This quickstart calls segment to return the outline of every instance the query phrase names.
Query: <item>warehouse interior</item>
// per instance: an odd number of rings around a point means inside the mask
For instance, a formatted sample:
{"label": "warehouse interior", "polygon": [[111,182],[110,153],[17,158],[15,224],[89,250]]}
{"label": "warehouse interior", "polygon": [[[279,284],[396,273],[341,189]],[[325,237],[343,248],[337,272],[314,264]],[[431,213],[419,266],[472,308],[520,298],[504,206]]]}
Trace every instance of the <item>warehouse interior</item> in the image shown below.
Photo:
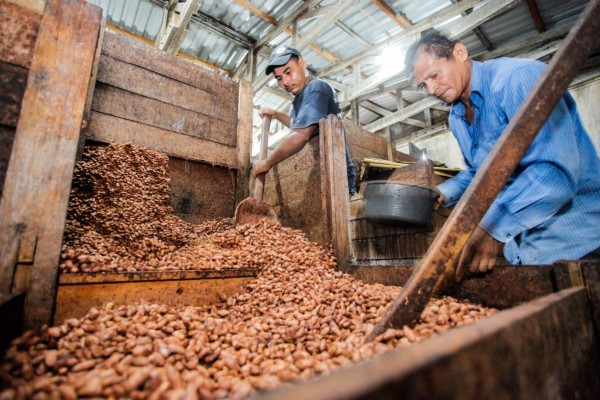
{"label": "warehouse interior", "polygon": [[[488,271],[468,273],[459,283],[456,279],[459,254],[566,89],[571,95],[595,153],[600,152],[600,43],[592,28],[600,23],[600,1],[570,0],[149,0],[0,0],[0,319],[6,324],[0,335],[0,399],[54,398],[317,399],[411,398],[453,399],[508,398],[595,398],[600,391],[600,260],[559,257],[552,263],[513,265],[500,252]],[[450,208],[434,206],[441,186],[468,167],[449,123],[451,107],[418,86],[404,62],[409,46],[433,29],[465,45],[472,60],[484,62],[506,56],[546,62],[549,73],[510,125],[459,202]],[[265,72],[274,49],[289,45],[301,51],[310,75],[329,84],[340,103],[341,119],[331,115],[319,121],[318,132],[296,153],[276,164],[260,181],[252,169],[295,132],[281,122],[260,117],[262,107],[288,114],[295,98]],[[374,191],[412,188],[428,198],[410,199],[410,217],[381,218],[379,213],[403,211],[395,199],[376,205]],[[357,173],[358,195],[348,196],[346,151]],[[418,207],[427,215],[414,221]]]}

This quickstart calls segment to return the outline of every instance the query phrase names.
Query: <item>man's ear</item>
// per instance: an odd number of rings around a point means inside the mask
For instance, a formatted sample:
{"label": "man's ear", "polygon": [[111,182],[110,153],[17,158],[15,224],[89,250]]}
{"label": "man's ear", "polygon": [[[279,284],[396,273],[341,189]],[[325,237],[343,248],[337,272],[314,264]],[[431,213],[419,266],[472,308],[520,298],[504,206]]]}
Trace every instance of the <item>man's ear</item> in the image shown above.
{"label": "man's ear", "polygon": [[453,56],[456,60],[463,61],[463,62],[469,58],[469,56],[467,48],[461,43],[456,43],[453,50]]}
{"label": "man's ear", "polygon": [[304,57],[299,57],[298,60],[298,64],[304,69],[308,68],[306,67],[306,63]]}

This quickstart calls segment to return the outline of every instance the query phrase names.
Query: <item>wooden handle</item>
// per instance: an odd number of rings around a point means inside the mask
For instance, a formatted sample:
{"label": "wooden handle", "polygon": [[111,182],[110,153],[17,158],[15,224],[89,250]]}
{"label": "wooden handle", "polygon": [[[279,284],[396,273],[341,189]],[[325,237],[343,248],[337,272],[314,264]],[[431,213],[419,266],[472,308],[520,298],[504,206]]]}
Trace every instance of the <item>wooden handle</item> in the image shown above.
{"label": "wooden handle", "polygon": [[[270,128],[272,117],[268,115],[264,115],[262,119],[261,142],[261,146],[259,155],[259,159],[262,160],[267,159],[268,143]],[[255,177],[254,188],[254,198],[258,200],[262,201],[264,190],[265,174],[261,174]]]}

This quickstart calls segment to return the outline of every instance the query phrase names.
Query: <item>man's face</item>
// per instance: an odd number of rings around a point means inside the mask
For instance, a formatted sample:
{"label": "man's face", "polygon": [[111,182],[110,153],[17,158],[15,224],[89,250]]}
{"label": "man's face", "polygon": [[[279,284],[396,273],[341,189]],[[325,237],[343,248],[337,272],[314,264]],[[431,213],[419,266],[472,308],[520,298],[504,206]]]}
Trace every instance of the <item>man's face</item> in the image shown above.
{"label": "man's face", "polygon": [[462,44],[457,44],[453,52],[454,59],[450,60],[436,57],[436,55],[423,51],[423,49],[418,50],[413,65],[413,75],[417,85],[422,88],[426,89],[429,94],[434,96],[447,103],[451,103],[459,99],[468,90],[470,77],[469,70],[466,65],[465,61],[468,57],[466,50]]}
{"label": "man's face", "polygon": [[302,91],[307,82],[305,72],[306,65],[304,59],[292,57],[288,63],[282,66],[274,68],[273,73],[280,87],[287,92],[295,96]]}

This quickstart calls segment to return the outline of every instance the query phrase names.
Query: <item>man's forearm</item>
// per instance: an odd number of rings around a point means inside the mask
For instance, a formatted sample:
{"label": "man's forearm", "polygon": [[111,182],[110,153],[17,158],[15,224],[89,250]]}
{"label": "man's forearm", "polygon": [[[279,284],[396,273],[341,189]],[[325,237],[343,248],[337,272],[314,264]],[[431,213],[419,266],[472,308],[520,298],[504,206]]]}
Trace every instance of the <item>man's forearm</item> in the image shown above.
{"label": "man's forearm", "polygon": [[292,133],[282,141],[278,147],[269,155],[266,161],[270,167],[275,165],[289,157],[295,154],[302,149],[304,145],[308,142],[310,136],[296,132],[297,131],[292,131]]}
{"label": "man's forearm", "polygon": [[285,126],[289,128],[290,126],[291,121],[290,116],[286,113],[279,111],[275,111],[274,117],[285,125]]}

